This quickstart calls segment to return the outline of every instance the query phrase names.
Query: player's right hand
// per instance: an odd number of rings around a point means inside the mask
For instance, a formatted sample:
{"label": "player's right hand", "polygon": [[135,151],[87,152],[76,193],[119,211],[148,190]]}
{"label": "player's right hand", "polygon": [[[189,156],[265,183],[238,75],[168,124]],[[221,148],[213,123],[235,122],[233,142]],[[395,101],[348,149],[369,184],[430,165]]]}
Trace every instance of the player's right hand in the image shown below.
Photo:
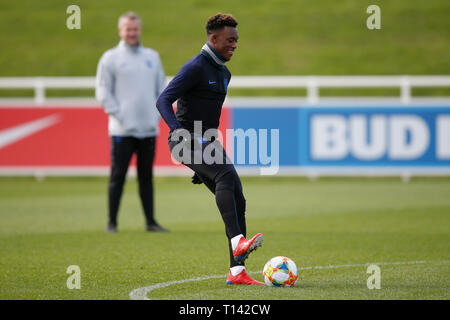
{"label": "player's right hand", "polygon": [[179,128],[170,132],[169,137],[169,138],[172,141],[183,142],[190,142],[191,140],[191,135],[189,131],[183,128]]}
{"label": "player's right hand", "polygon": [[199,176],[198,177],[197,173],[194,173],[193,177],[192,178],[192,183],[195,184],[202,184],[203,182]]}

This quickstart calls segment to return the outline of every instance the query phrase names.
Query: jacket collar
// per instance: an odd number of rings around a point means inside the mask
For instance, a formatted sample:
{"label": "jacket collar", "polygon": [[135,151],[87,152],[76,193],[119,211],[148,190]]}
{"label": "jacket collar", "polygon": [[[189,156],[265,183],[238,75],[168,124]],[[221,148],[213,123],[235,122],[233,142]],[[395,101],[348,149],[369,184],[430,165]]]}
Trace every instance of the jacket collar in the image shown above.
{"label": "jacket collar", "polygon": [[139,50],[142,46],[141,42],[139,41],[137,46],[131,46],[124,41],[125,40],[120,40],[119,44],[118,45],[119,47],[124,48],[128,50],[130,50],[134,52],[138,52]]}
{"label": "jacket collar", "polygon": [[202,47],[201,52],[201,54],[205,56],[216,65],[220,67],[224,67],[225,65],[225,59],[207,43]]}

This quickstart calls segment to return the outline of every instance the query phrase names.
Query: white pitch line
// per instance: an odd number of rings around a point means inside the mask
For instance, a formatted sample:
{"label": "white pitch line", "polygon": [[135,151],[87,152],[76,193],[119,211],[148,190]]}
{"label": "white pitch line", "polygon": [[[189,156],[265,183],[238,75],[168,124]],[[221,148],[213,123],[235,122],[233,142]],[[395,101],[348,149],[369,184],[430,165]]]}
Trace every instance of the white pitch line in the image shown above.
{"label": "white pitch line", "polygon": [[[156,284],[140,288],[131,291],[129,295],[131,300],[152,300],[147,296],[152,290],[163,288],[168,286],[190,282],[200,281],[227,277],[227,273],[226,275],[220,274],[222,275],[216,275],[204,276],[192,278],[161,283]],[[409,265],[430,263],[434,262],[449,263],[450,260],[434,261],[427,261],[424,260],[420,261],[393,262],[363,263],[365,264],[351,264],[337,265],[319,266],[315,266],[299,268],[299,270],[312,270],[331,269],[368,266],[373,264],[376,265]],[[262,271],[253,271],[247,273],[251,274],[259,273]]]}

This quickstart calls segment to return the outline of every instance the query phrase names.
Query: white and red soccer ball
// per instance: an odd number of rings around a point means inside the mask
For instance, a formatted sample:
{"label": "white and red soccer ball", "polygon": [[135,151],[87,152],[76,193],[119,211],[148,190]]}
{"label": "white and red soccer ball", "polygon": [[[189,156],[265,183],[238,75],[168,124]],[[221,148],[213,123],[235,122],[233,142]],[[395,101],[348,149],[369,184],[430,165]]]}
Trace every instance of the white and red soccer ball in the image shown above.
{"label": "white and red soccer ball", "polygon": [[269,260],[264,267],[263,272],[264,281],[267,286],[283,287],[293,287],[297,283],[298,279],[298,270],[296,264],[289,258],[282,256],[278,256]]}

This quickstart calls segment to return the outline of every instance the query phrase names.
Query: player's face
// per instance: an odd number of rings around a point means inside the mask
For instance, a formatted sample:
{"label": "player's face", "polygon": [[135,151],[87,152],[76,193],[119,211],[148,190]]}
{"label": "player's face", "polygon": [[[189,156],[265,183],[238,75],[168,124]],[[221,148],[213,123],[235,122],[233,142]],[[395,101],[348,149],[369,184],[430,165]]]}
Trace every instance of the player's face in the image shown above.
{"label": "player's face", "polygon": [[229,61],[233,55],[234,51],[237,47],[237,42],[239,37],[237,29],[233,27],[226,26],[221,30],[219,30],[213,33],[210,39],[210,41],[214,49],[215,50],[222,55],[223,58],[227,61]]}
{"label": "player's face", "polygon": [[138,44],[141,34],[141,30],[140,21],[136,19],[123,19],[123,20],[120,25],[119,31],[119,35],[121,39],[125,41],[128,45],[133,46],[139,45]]}

